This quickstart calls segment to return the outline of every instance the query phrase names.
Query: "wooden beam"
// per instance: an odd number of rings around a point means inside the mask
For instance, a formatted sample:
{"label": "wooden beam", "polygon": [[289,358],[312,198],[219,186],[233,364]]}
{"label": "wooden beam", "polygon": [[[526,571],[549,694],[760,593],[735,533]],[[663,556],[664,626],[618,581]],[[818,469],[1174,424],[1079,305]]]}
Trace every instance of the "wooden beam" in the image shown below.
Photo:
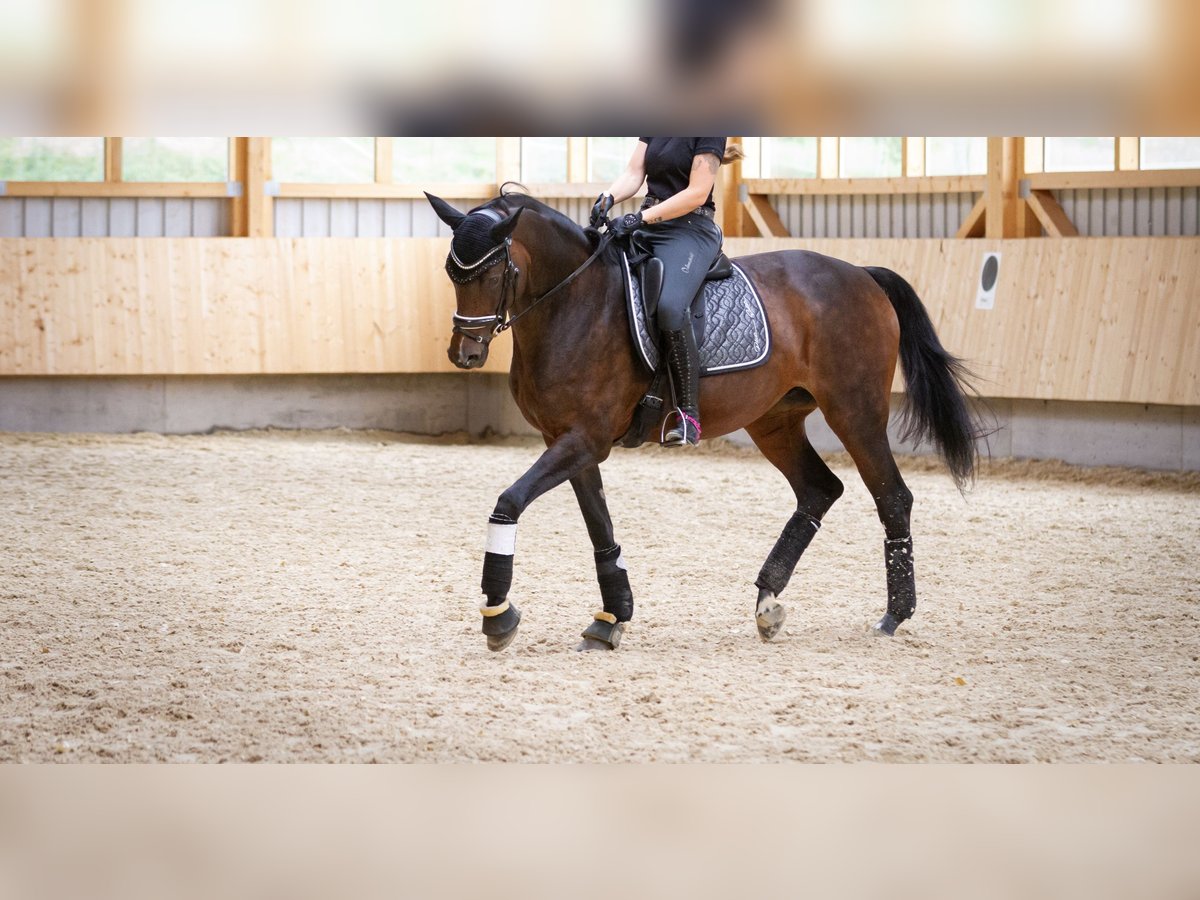
{"label": "wooden beam", "polygon": [[902,161],[901,174],[908,177],[920,177],[925,175],[926,163],[925,159],[926,153],[925,137],[907,137],[902,139]]}
{"label": "wooden beam", "polygon": [[1050,237],[1078,237],[1079,233],[1054,196],[1048,190],[1032,190],[1026,202]]}
{"label": "wooden beam", "polygon": [[332,183],[279,183],[277,196],[287,198],[357,199],[424,199],[424,191],[446,198],[465,199],[484,199],[496,197],[498,184],[490,183],[427,182],[422,184],[390,184],[374,183],[354,184]]}
{"label": "wooden beam", "polygon": [[1029,174],[1027,178],[1032,189],[1073,189],[1106,188],[1200,187],[1200,169],[1176,169],[1172,170],[1135,170],[1061,173],[1063,172]]}
{"label": "wooden beam", "polygon": [[588,139],[584,137],[567,137],[567,181],[573,183],[588,182]]}
{"label": "wooden beam", "polygon": [[817,147],[817,174],[819,178],[839,179],[840,175],[840,139],[836,137],[819,137]]}
{"label": "wooden beam", "polygon": [[251,237],[272,237],[274,233],[273,198],[267,192],[267,185],[271,178],[272,169],[271,152],[271,137],[253,137],[247,139],[247,152],[246,175],[243,188],[247,209],[246,236]]}
{"label": "wooden beam", "polygon": [[955,235],[956,239],[976,238],[983,237],[985,231],[986,205],[986,196],[981,196],[975,203]]}
{"label": "wooden beam", "polygon": [[1023,139],[1011,137],[988,137],[988,166],[984,198],[986,202],[985,236],[989,239],[1017,238],[1020,206],[1019,179],[1022,168]]}
{"label": "wooden beam", "polygon": [[224,198],[229,196],[227,182],[10,182],[6,182],[5,191],[8,196],[35,197],[122,198]]}
{"label": "wooden beam", "polygon": [[111,183],[118,183],[123,181],[123,139],[119,137],[105,137],[104,142],[104,181]]}
{"label": "wooden beam", "polygon": [[747,179],[743,182],[751,194],[823,195],[908,194],[982,192],[986,187],[987,177],[980,175],[964,176],[927,176],[918,178],[900,177],[877,178]]}
{"label": "wooden beam", "polygon": [[376,183],[389,184],[393,182],[393,139],[389,137],[375,137],[375,149],[374,177]]}
{"label": "wooden beam", "polygon": [[[742,164],[740,159],[728,164],[721,164],[718,170],[714,194],[717,207],[717,220],[724,234],[729,237],[737,237],[742,235],[742,209],[739,200],[739,189],[742,182]],[[738,144],[740,148],[741,137],[728,137],[728,145]]]}
{"label": "wooden beam", "polygon": [[247,167],[248,163],[247,154],[248,139],[244,137],[230,137],[229,142],[229,177],[231,181],[240,184],[241,192],[231,199],[231,236],[238,237],[248,236],[248,208],[246,194]]}
{"label": "wooden beam", "polygon": [[762,237],[790,237],[788,230],[776,211],[764,195],[750,194],[741,206]]}
{"label": "wooden beam", "polygon": [[1114,170],[1140,170],[1140,137],[1115,137],[1115,161]]}
{"label": "wooden beam", "polygon": [[521,160],[520,145],[521,137],[497,137],[496,142],[496,181],[498,186],[507,181],[519,182],[521,178]]}

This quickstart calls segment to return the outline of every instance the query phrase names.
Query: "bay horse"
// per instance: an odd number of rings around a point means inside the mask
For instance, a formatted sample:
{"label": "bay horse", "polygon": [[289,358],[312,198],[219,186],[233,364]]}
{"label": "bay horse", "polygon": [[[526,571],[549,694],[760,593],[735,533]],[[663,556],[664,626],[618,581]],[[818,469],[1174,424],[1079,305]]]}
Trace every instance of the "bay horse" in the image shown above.
{"label": "bay horse", "polygon": [[[759,367],[701,379],[703,438],[714,438],[742,428],[793,488],[797,506],[756,579],[755,621],[761,638],[771,640],[783,624],[785,612],[778,599],[843,486],[808,441],[804,419],[818,407],[851,456],[875,504],[883,529],[888,606],[875,631],[890,637],[915,611],[916,591],[909,520],[913,498],[896,465],[886,432],[897,356],[906,381],[905,436],[935,444],[960,489],[974,476],[977,438],[984,433],[967,405],[967,369],[942,347],[925,308],[908,282],[888,269],[858,266],[807,250],[786,250],[742,256],[735,260],[761,295],[773,335],[770,357]],[[513,348],[509,387],[524,417],[543,437],[547,448],[527,472],[499,496],[489,520],[482,578],[482,629],[492,650],[502,650],[515,636],[521,614],[509,599],[518,519],[535,498],[570,480],[593,546],[603,608],[585,630],[583,648],[616,649],[634,608],[629,579],[606,503],[599,466],[628,429],[653,377],[633,349],[618,246],[536,199],[503,186],[499,196],[464,214],[436,196],[426,195],[436,213],[454,232],[446,267],[455,287],[457,306],[448,356],[459,369],[483,367],[493,336],[512,327]],[[658,439],[658,423],[648,423],[641,440]]]}

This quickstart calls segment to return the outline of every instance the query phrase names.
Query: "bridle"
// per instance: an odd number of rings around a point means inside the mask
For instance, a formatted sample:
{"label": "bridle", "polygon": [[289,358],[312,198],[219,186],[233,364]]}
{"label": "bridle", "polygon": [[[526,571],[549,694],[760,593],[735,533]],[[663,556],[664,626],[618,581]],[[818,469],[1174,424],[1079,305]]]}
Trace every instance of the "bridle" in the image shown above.
{"label": "bridle", "polygon": [[[464,284],[476,280],[502,260],[505,265],[499,299],[495,313],[485,316],[464,316],[453,313],[453,332],[481,344],[507,330],[544,301],[563,290],[576,280],[579,275],[599,257],[612,239],[611,233],[605,233],[600,239],[594,252],[568,276],[517,314],[509,317],[510,300],[515,298],[517,279],[520,273],[511,256],[512,237],[506,237],[503,243],[491,249],[478,260],[468,264],[459,259],[451,246],[446,263],[447,274],[455,283]],[[503,218],[493,209],[483,209],[476,212],[490,214],[498,219]],[[491,330],[491,334],[486,337],[476,332]]]}

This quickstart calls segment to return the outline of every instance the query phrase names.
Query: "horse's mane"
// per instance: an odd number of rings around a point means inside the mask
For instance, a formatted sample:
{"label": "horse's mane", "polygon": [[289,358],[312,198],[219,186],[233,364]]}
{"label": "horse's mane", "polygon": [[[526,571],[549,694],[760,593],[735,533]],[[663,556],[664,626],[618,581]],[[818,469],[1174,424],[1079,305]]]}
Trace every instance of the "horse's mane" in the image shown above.
{"label": "horse's mane", "polygon": [[[519,208],[527,209],[537,214],[560,232],[565,241],[577,243],[585,243],[589,253],[594,251],[600,240],[601,234],[595,229],[582,227],[568,216],[525,192],[524,186],[516,182],[508,181],[501,185],[499,196],[488,201],[475,208],[496,208],[508,214]],[[618,249],[614,243],[610,243],[604,256],[607,261],[619,261]]]}

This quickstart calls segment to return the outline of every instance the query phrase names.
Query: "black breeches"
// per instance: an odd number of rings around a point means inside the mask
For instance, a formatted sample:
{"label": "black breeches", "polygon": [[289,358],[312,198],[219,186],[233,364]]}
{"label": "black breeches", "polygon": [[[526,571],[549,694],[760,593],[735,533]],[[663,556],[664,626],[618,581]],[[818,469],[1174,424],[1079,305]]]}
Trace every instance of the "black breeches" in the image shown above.
{"label": "black breeches", "polygon": [[723,235],[714,221],[697,214],[690,214],[638,229],[636,241],[664,263],[663,287],[657,313],[657,322],[660,329],[666,331],[680,331],[688,322],[689,309],[701,286],[705,276],[720,252]]}

